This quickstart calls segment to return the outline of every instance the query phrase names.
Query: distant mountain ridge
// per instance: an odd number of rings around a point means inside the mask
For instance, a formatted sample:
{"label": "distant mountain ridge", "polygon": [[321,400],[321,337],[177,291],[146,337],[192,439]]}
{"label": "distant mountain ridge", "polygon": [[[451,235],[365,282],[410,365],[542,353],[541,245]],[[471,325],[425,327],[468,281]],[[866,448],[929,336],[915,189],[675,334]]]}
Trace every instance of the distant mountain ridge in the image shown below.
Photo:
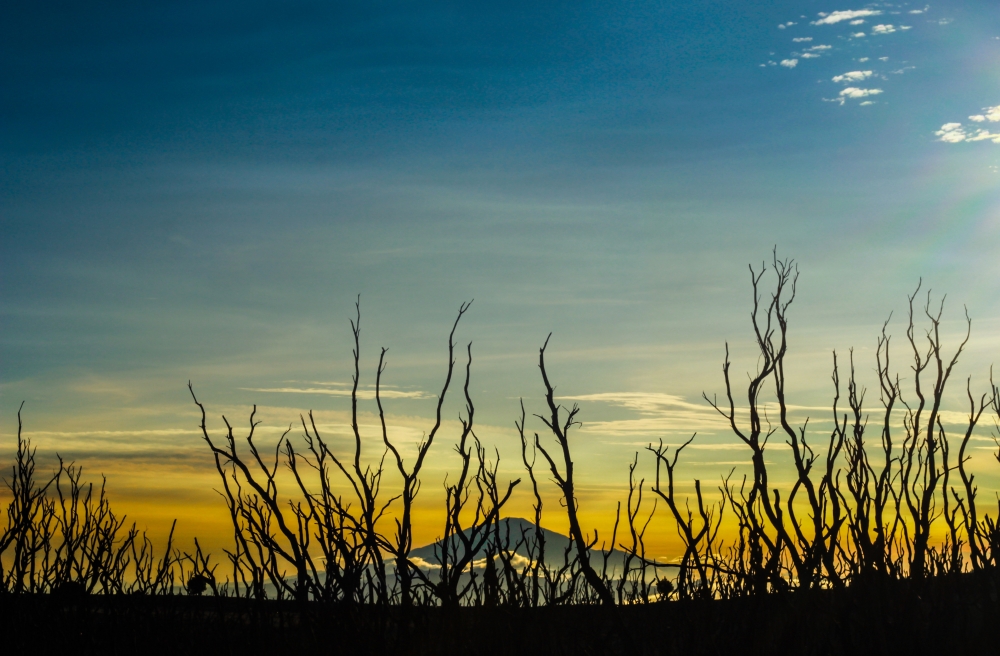
{"label": "distant mountain ridge", "polygon": [[[474,555],[473,560],[484,559],[489,551],[497,553],[501,544],[526,559],[538,556],[536,548],[536,554],[530,554],[528,546],[534,543],[535,525],[533,521],[513,517],[501,519],[499,530],[500,545],[497,545],[497,535],[493,532]],[[563,564],[567,549],[570,548],[569,559],[575,558],[575,547],[571,548],[572,542],[568,536],[544,527],[539,527],[545,542],[545,563],[549,568]],[[440,554],[444,543],[443,539],[410,551],[410,558],[425,569],[440,568]],[[626,553],[613,548],[608,556],[608,565],[610,570],[623,569]],[[604,563],[599,541],[591,552],[592,565],[599,571]],[[454,551],[455,546],[461,554],[463,546],[459,536],[453,536],[450,540]],[[472,534],[470,528],[462,532],[468,537]]]}

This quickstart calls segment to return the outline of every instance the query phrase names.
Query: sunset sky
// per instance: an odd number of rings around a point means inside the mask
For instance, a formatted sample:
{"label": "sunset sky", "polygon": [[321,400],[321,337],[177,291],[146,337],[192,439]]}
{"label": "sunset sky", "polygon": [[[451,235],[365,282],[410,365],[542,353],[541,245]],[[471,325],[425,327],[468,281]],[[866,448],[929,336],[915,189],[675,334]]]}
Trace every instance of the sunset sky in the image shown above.
{"label": "sunset sky", "polygon": [[[412,446],[429,427],[446,366],[446,336],[461,302],[476,299],[457,331],[460,353],[473,341],[472,387],[481,439],[500,450],[503,471],[519,478],[518,398],[534,413],[543,410],[537,351],[550,331],[549,372],[564,403],[581,405],[575,450],[586,528],[608,528],[634,453],[653,440],[676,444],[698,431],[681,476],[715,482],[749,457],[699,396],[723,391],[721,364],[728,339],[736,382],[754,367],[748,265],[770,260],[772,247],[800,264],[799,295],[791,311],[790,395],[818,444],[829,436],[831,352],[854,348],[858,376],[871,387],[876,334],[891,312],[897,368],[905,380],[905,301],[921,278],[937,298],[947,292],[945,338],[955,345],[965,305],[973,319],[972,339],[954,376],[948,409],[962,412],[965,378],[985,392],[991,363],[1000,366],[1000,17],[995,0],[858,5],[813,1],[695,2],[322,3],[18,3],[7,6],[0,30],[0,162],[0,463],[11,462],[18,406],[39,453],[78,461],[93,481],[105,472],[114,503],[159,535],[178,516],[178,534],[224,544],[227,520],[186,385],[191,379],[218,432],[223,412],[242,430],[255,402],[265,443],[311,408],[331,441],[347,449],[353,303],[361,294],[363,430],[376,437],[371,388],[380,347],[388,347],[387,410],[399,443]],[[425,474],[418,538],[429,542],[440,531],[441,481],[453,466],[461,378],[444,406],[448,419]],[[1000,487],[989,423],[978,432],[973,469],[984,491]],[[663,514],[654,527],[655,555],[670,556],[674,530]],[[531,499],[522,485],[510,513],[527,516]],[[553,504],[546,515],[554,529],[565,522]],[[640,452],[641,475],[651,474],[652,458]],[[372,441],[365,457],[382,454]]]}

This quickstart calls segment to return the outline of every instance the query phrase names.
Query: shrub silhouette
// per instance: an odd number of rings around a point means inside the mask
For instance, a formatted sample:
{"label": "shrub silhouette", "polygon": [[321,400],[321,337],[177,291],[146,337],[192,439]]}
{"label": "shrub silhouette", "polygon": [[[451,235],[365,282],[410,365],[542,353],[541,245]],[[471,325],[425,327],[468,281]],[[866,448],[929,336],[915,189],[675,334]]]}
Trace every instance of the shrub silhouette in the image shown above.
{"label": "shrub silhouette", "polygon": [[[114,512],[103,488],[81,482],[82,470],[61,460],[48,478],[36,474],[35,450],[22,434],[19,409],[16,458],[6,483],[11,496],[0,544],[0,590],[10,593],[188,595],[332,602],[348,607],[495,606],[535,608],[574,605],[632,606],[658,600],[704,601],[758,597],[791,590],[835,590],[895,581],[912,583],[968,572],[995,572],[1000,564],[999,518],[981,507],[974,474],[968,470],[970,442],[985,414],[1000,423],[1000,391],[992,379],[986,392],[974,393],[971,379],[966,381],[967,420],[957,434],[941,418],[946,389],[972,328],[967,313],[964,339],[949,352],[940,337],[944,303],[910,294],[904,350],[910,360],[909,389],[896,369],[887,320],[876,340],[877,401],[873,411],[856,379],[853,351],[842,374],[840,357],[833,353],[831,413],[834,427],[821,447],[803,425],[791,424],[785,371],[789,318],[798,280],[797,265],[774,255],[769,267],[750,268],[753,308],[750,319],[760,363],[742,391],[735,388],[727,343],[722,368],[723,394],[703,397],[723,418],[750,458],[750,473],[737,481],[733,471],[723,478],[714,503],[695,479],[693,499],[676,491],[682,454],[696,436],[679,446],[649,445],[655,481],[636,480],[639,453],[629,467],[629,495],[605,541],[580,523],[571,436],[580,408],[558,405],[545,358],[551,334],[538,351],[545,412],[537,416],[550,438],[527,432],[524,401],[516,425],[520,437],[522,462],[535,501],[533,519],[511,525],[501,514],[520,480],[498,481],[499,453],[484,446],[474,432],[475,406],[471,396],[472,344],[466,346],[461,432],[454,446],[462,467],[446,486],[443,532],[430,567],[413,559],[413,512],[427,455],[440,440],[441,411],[455,371],[455,334],[470,304],[461,304],[448,336],[445,374],[433,423],[411,463],[405,462],[388,429],[381,391],[386,351],[382,349],[374,378],[382,441],[381,453],[365,454],[358,426],[358,387],[360,379],[360,302],[356,305],[351,423],[354,453],[336,453],[321,435],[311,413],[301,417],[302,447],[284,433],[269,456],[255,443],[256,407],[242,439],[225,416],[226,433],[213,437],[206,427],[206,410],[188,385],[202,416],[201,433],[216,465],[233,532],[233,547],[225,551],[223,576],[195,540],[194,553],[179,552],[173,545],[173,527],[161,557],[147,537]],[[675,564],[647,558],[643,536],[661,501],[683,542],[683,553]],[[538,455],[561,495],[570,535],[554,553],[542,527],[544,511],[537,470]],[[775,486],[766,454],[771,440],[781,440],[789,447],[793,475],[790,489]],[[403,479],[401,489],[386,492],[382,485],[387,457]],[[279,489],[278,468],[292,472],[293,489]],[[724,521],[736,525],[733,541],[723,542],[719,536]],[[944,540],[934,544],[931,534],[942,523]],[[352,492],[350,500],[336,491],[342,483]],[[773,287],[766,289],[764,275],[774,275]],[[391,527],[385,513],[397,509]]]}

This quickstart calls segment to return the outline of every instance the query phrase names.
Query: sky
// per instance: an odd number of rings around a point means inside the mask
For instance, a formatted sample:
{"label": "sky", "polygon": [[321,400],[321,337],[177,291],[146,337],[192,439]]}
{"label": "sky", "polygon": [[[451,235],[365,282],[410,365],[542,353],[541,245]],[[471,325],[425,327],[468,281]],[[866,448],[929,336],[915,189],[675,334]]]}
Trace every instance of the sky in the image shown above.
{"label": "sky", "polygon": [[[21,401],[26,432],[49,460],[56,452],[83,465],[92,480],[105,472],[114,501],[157,535],[177,516],[179,533],[222,545],[226,518],[186,384],[192,380],[217,436],[223,413],[242,428],[256,402],[263,436],[273,440],[310,408],[334,443],[347,450],[352,316],[361,295],[362,423],[367,438],[375,436],[371,387],[380,347],[388,347],[388,413],[401,445],[413,444],[427,431],[446,368],[446,337],[461,302],[475,300],[455,334],[461,350],[473,342],[472,385],[480,436],[501,454],[502,470],[517,478],[519,398],[531,413],[543,410],[537,350],[551,331],[549,370],[562,401],[582,406],[574,445],[585,520],[592,528],[609,526],[634,454],[650,442],[678,443],[697,430],[684,478],[712,480],[748,460],[700,397],[722,391],[721,363],[728,340],[737,372],[754,369],[748,265],[794,257],[801,274],[791,317],[790,384],[799,419],[828,432],[831,354],[854,348],[860,378],[871,386],[874,342],[884,320],[902,341],[907,296],[919,284],[947,297],[944,337],[953,345],[967,306],[974,328],[948,403],[960,412],[965,376],[983,390],[1000,348],[1000,15],[993,1],[855,4],[809,0],[765,2],[639,2],[622,3],[339,2],[8,3],[0,43],[0,439],[9,458]],[[444,405],[447,421],[428,466],[418,539],[436,536],[443,475],[453,467],[458,386]],[[981,486],[999,488],[988,427],[976,434]],[[662,553],[677,545],[666,520],[654,532]],[[524,488],[512,500],[513,515],[531,511]],[[645,453],[639,471],[649,477],[653,459]],[[366,442],[366,458],[380,455],[376,442]]]}

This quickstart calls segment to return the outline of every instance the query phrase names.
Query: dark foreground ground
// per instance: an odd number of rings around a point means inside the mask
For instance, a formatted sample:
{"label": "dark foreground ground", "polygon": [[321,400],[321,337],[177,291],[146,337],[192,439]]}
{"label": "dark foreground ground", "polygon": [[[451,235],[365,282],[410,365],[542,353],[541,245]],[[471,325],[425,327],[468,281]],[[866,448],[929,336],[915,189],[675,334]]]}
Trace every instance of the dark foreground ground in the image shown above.
{"label": "dark foreground ground", "polygon": [[911,582],[857,584],[848,590],[782,594],[762,598],[715,602],[675,602],[610,610],[597,607],[564,607],[529,609],[466,608],[453,611],[438,609],[347,609],[320,605],[185,597],[96,597],[69,599],[52,596],[0,595],[0,654],[292,654],[464,654],[472,655],[565,654],[741,654],[1000,654],[1000,573],[994,572],[928,581],[919,586]]}

